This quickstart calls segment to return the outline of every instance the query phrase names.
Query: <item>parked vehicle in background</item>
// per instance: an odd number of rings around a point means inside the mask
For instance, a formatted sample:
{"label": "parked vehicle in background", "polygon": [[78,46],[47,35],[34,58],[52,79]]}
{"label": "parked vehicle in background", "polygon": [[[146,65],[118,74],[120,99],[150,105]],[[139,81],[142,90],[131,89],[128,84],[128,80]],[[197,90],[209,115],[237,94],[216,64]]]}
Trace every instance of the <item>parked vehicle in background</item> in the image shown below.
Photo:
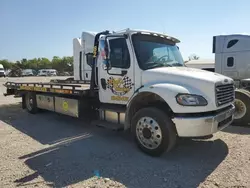
{"label": "parked vehicle in background", "polygon": [[36,74],[35,70],[31,69],[25,69],[23,70],[22,71],[22,76],[35,76]]}
{"label": "parked vehicle in background", "polygon": [[206,60],[201,59],[197,60],[191,60],[185,63],[185,64],[187,67],[196,68],[209,71],[214,72],[215,72],[215,65],[214,60]]}
{"label": "parked vehicle in background", "polygon": [[47,75],[50,76],[57,76],[57,71],[54,69],[50,69],[47,71]]}
{"label": "parked vehicle in background", "polygon": [[46,71],[42,69],[40,70],[38,70],[38,72],[37,76],[46,76]]}
{"label": "parked vehicle in background", "polygon": [[236,108],[234,118],[234,124],[243,125],[250,125],[250,64],[249,60],[250,56],[250,35],[230,34],[232,35],[219,35],[213,37],[213,51],[212,51],[215,55],[215,59],[210,61],[204,60],[193,60],[185,63],[186,66],[192,68],[197,68],[210,71],[224,75],[233,79],[236,87],[235,94],[235,106]]}
{"label": "parked vehicle in background", "polygon": [[47,76],[47,72],[46,69],[41,69],[40,71],[39,69],[37,76]]}
{"label": "parked vehicle in background", "polygon": [[37,76],[57,76],[57,71],[54,69],[41,69],[40,71],[39,69]]}
{"label": "parked vehicle in background", "polygon": [[6,75],[5,76],[5,71],[3,66],[4,65],[0,64],[0,77],[5,77]]}

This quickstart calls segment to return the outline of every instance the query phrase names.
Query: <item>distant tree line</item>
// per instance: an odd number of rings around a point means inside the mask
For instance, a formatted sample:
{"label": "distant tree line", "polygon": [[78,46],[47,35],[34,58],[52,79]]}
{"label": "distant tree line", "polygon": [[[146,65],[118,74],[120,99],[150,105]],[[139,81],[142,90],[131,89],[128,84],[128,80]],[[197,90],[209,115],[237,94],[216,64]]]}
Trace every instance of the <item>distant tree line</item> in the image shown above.
{"label": "distant tree line", "polygon": [[33,69],[37,71],[37,70],[42,69],[55,69],[59,72],[73,72],[73,57],[71,56],[66,56],[61,58],[57,56],[55,56],[51,59],[53,60],[46,59],[48,58],[42,58],[26,59],[24,58],[19,61],[13,62],[10,61],[6,59],[0,60],[0,64],[2,64],[3,65],[5,69]]}
{"label": "distant tree line", "polygon": [[189,61],[192,60],[199,60],[201,58],[199,56],[195,54],[192,54],[188,57]]}
{"label": "distant tree line", "polygon": [[[73,57],[71,56],[66,56],[61,58],[57,56],[55,56],[51,59],[53,60],[50,60],[46,58],[40,58],[26,59],[24,58],[19,61],[13,62],[12,62],[6,59],[0,60],[0,64],[2,64],[3,65],[5,69],[33,69],[37,71],[37,70],[42,69],[56,69],[59,73],[66,72],[73,73]],[[200,57],[195,54],[191,54],[188,58],[190,60],[198,60],[199,58]]]}

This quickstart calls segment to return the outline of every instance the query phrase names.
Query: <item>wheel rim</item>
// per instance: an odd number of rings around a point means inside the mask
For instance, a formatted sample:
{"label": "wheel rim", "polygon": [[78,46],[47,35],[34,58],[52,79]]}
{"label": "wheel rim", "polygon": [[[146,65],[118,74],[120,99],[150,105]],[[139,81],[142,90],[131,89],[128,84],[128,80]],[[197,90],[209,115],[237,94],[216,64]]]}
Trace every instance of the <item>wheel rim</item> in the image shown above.
{"label": "wheel rim", "polygon": [[246,113],[247,109],[246,106],[243,101],[239,100],[240,99],[235,99],[235,108],[234,119],[239,119],[243,117]]}
{"label": "wheel rim", "polygon": [[33,100],[31,96],[30,95],[29,93],[26,97],[26,105],[27,109],[31,111],[33,106]]}
{"label": "wheel rim", "polygon": [[162,140],[162,132],[160,127],[156,121],[153,118],[149,117],[144,117],[138,120],[136,127],[136,134],[139,141],[145,148],[150,149],[154,149],[158,147],[161,144]]}

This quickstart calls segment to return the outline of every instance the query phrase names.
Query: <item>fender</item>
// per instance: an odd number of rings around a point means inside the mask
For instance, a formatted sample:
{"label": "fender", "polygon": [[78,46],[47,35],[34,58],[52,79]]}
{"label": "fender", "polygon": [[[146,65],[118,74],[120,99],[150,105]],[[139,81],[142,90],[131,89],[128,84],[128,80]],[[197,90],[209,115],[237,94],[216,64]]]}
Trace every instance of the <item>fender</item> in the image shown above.
{"label": "fender", "polygon": [[[171,109],[173,113],[197,113],[205,111],[208,111],[210,108],[213,109],[213,104],[209,102],[210,99],[209,99],[207,95],[202,93],[198,90],[190,86],[181,86],[176,84],[168,83],[158,83],[156,84],[148,85],[141,88],[137,90],[137,92],[132,96],[127,105],[127,108],[125,116],[125,129],[126,129],[130,127],[129,122],[131,117],[129,115],[130,109],[134,101],[136,100],[137,96],[143,93],[152,93],[158,95],[161,99],[167,103],[167,104]],[[194,106],[183,106],[178,104],[175,97],[178,93],[193,94],[200,95],[204,97],[207,101],[208,100],[208,105],[206,106],[198,106],[192,107]]]}
{"label": "fender", "polygon": [[[148,92],[153,93],[158,95],[169,105],[173,112],[177,112],[180,113],[180,111],[179,107],[183,107],[176,102],[176,98],[175,98],[178,93],[187,93],[187,94],[192,93],[194,93],[186,88],[186,87],[174,84],[166,83],[159,83],[157,84],[149,85],[142,88],[133,96],[133,98],[137,96],[139,94],[143,92]],[[130,103],[131,103],[133,99],[129,102]],[[186,110],[183,111],[187,112]]]}

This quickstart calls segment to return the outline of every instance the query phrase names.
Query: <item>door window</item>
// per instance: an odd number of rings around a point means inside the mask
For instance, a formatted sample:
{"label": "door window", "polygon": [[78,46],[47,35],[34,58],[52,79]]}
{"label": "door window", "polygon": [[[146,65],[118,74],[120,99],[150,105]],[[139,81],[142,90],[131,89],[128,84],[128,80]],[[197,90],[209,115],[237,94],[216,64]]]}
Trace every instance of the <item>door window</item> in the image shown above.
{"label": "door window", "polygon": [[234,65],[234,58],[232,57],[228,57],[227,60],[227,66],[229,67],[233,67]]}
{"label": "door window", "polygon": [[112,67],[119,68],[124,68],[126,69],[130,67],[130,58],[128,49],[126,41],[127,40],[123,38],[119,38],[117,39],[113,39],[109,41],[110,47],[110,60]]}
{"label": "door window", "polygon": [[235,45],[238,41],[237,39],[233,40],[232,40],[228,42],[227,47],[228,48],[230,48]]}

